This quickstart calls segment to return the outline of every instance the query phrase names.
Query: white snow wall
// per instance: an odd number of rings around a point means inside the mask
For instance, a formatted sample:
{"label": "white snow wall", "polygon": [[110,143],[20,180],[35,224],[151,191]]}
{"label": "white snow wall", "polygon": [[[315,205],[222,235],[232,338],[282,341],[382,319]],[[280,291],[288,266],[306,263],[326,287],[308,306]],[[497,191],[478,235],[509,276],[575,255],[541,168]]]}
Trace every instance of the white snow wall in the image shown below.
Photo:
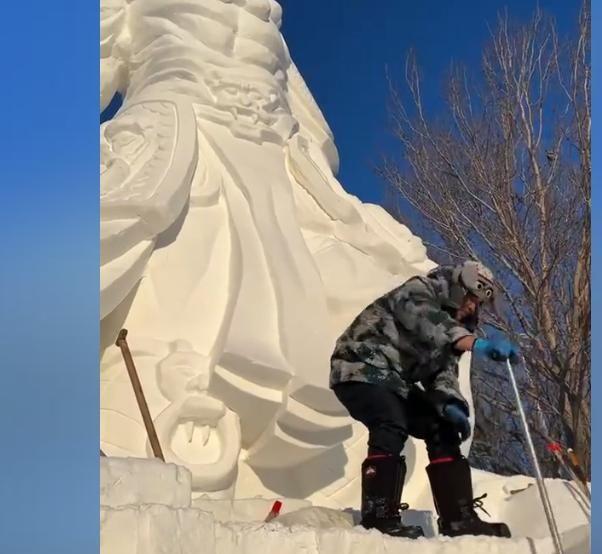
{"label": "white snow wall", "polygon": [[[411,276],[433,268],[421,241],[378,206],[365,204],[346,193],[336,178],[338,159],[331,131],[291,59],[280,31],[281,8],[274,0],[101,0],[101,110],[118,90],[126,96],[116,117],[101,126],[101,447],[108,455],[143,457],[152,455],[119,349],[113,345],[119,329],[124,327],[166,458],[191,470],[193,492],[217,498],[248,497],[261,494],[310,499],[327,507],[357,506],[359,466],[365,454],[366,430],[352,422],[328,388],[329,358],[336,338],[366,304]],[[409,441],[406,452],[409,468],[405,500],[431,507],[423,467],[427,461],[423,447]],[[470,397],[468,359],[463,359],[461,380],[464,392]]]}
{"label": "white snow wall", "polygon": [[[187,469],[157,461],[114,458],[101,458],[100,554],[161,554],[176,552],[180,554],[279,554],[283,552],[294,554],[395,554],[455,554],[460,553],[499,554],[553,554],[555,550],[547,532],[546,519],[532,478],[521,477],[507,478],[476,471],[476,488],[479,494],[488,493],[492,519],[508,521],[513,533],[513,539],[481,537],[437,538],[425,527],[426,537],[418,540],[394,538],[356,526],[341,512],[308,507],[302,509],[289,499],[284,499],[282,514],[271,524],[262,524],[273,499],[221,500],[191,501],[191,475]],[[589,554],[589,517],[568,482],[557,480],[546,480],[552,502],[555,507],[565,554]]]}

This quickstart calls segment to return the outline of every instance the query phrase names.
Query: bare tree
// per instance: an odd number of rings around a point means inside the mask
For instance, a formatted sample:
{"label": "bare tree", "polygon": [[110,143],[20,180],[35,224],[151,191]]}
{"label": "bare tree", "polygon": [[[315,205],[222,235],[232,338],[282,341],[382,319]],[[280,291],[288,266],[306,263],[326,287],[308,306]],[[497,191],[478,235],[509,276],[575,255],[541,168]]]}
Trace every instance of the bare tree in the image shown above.
{"label": "bare tree", "polygon": [[[519,343],[526,362],[519,375],[529,419],[541,451],[550,438],[576,449],[590,472],[590,270],[591,248],[590,221],[591,188],[590,17],[588,5],[583,6],[574,38],[560,40],[554,22],[538,10],[527,25],[511,25],[507,14],[500,16],[482,58],[481,71],[475,75],[453,66],[447,83],[446,108],[436,116],[428,113],[423,101],[419,71],[413,55],[407,57],[404,92],[391,83],[391,113],[394,133],[402,149],[401,160],[386,158],[377,169],[397,198],[393,213],[424,236],[432,258],[441,262],[469,257],[483,261],[497,273],[507,305],[505,317],[490,316],[486,321],[488,332],[502,331]],[[498,367],[485,365],[472,374],[478,420],[475,448],[485,467],[510,472],[529,470],[507,380]],[[503,430],[504,441],[490,441],[485,436]],[[548,475],[557,469],[552,459],[543,459]]]}

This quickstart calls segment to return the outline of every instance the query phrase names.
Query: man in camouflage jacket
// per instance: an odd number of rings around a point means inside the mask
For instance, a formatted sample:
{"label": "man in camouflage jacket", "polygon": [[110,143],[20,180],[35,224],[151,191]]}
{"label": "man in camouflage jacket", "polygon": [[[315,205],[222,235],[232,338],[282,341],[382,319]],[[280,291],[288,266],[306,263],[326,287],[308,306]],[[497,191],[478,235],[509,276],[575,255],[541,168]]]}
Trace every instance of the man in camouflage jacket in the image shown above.
{"label": "man in camouflage jacket", "polygon": [[415,538],[423,534],[419,527],[403,525],[399,514],[401,495],[406,472],[405,459],[400,454],[409,435],[425,440],[430,461],[427,471],[439,517],[439,531],[447,535],[477,534],[511,536],[506,525],[485,523],[475,514],[469,465],[460,452],[460,443],[470,435],[469,407],[460,390],[458,380],[458,361],[463,352],[468,351],[499,361],[516,360],[517,349],[507,341],[476,338],[473,334],[478,324],[478,313],[481,306],[493,306],[497,294],[492,272],[477,261],[468,261],[461,265],[438,267],[425,276],[415,276],[366,307],[338,339],[331,360],[330,386],[352,417],[366,425],[369,431],[368,456],[362,466],[362,524],[369,528],[375,527],[390,535]]}

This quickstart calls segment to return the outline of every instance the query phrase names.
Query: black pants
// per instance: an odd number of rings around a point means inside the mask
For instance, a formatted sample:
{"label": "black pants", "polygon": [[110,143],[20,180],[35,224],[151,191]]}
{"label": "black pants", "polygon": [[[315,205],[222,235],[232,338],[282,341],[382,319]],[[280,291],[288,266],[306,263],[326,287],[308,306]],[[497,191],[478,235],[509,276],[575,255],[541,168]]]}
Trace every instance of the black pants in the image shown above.
{"label": "black pants", "polygon": [[364,424],[369,429],[369,454],[386,453],[398,455],[402,451],[408,435],[425,441],[429,458],[432,460],[444,457],[457,457],[461,456],[459,447],[461,443],[459,435],[448,422],[440,418],[421,390],[413,386],[407,400],[401,397],[388,388],[374,384],[359,382],[345,382],[334,386],[333,390],[338,399],[347,409],[352,418]]}

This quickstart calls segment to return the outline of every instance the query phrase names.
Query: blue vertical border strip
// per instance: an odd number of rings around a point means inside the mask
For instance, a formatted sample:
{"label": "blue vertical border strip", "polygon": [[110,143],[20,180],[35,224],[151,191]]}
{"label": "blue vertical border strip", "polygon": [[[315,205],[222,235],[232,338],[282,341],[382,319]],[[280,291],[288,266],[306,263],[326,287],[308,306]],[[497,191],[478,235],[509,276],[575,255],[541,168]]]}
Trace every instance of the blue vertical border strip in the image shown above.
{"label": "blue vertical border strip", "polygon": [[[602,377],[598,366],[602,360],[602,347],[599,339],[602,328],[600,312],[600,305],[601,293],[599,285],[602,277],[602,255],[600,250],[602,233],[602,219],[597,212],[602,208],[601,194],[599,189],[602,163],[602,155],[600,137],[602,136],[599,118],[600,108],[602,101],[602,3],[598,0],[591,0],[592,18],[592,140],[592,289],[591,299],[592,317],[592,357],[592,416],[591,420],[592,430],[592,486],[597,483],[602,474],[596,462],[601,460],[600,451],[600,439],[597,433],[597,428],[602,422],[602,410],[596,401],[599,397],[602,384]],[[595,497],[592,501],[592,520],[591,553],[602,552],[602,529],[596,525],[596,521],[600,518]]]}
{"label": "blue vertical border strip", "polygon": [[99,278],[98,138],[99,66],[99,6],[97,2],[28,0],[2,3],[0,126],[0,552],[8,554],[62,553],[91,554],[99,551],[99,467],[98,302]]}

